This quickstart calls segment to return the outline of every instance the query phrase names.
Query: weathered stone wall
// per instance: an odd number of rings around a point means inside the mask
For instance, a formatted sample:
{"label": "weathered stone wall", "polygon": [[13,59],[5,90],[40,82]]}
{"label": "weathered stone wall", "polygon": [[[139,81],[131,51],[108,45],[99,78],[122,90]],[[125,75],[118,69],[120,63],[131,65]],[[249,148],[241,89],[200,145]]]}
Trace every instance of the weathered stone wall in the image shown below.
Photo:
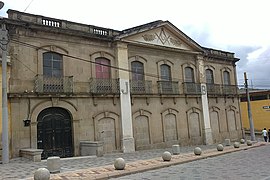
{"label": "weathered stone wall", "polygon": [[[187,145],[193,145],[205,143],[204,130],[205,122],[201,95],[184,95],[183,84],[185,78],[184,68],[188,66],[194,69],[195,83],[205,83],[205,75],[202,71],[203,67],[213,69],[215,84],[223,84],[223,73],[226,69],[230,74],[231,85],[236,85],[235,74],[235,69],[231,61],[225,61],[218,59],[209,59],[202,56],[198,58],[199,52],[186,45],[184,50],[167,47],[158,47],[151,45],[135,45],[128,42],[118,43],[110,39],[85,37],[75,32],[66,34],[60,32],[44,30],[18,28],[14,37],[18,41],[33,45],[32,47],[17,44],[11,41],[9,45],[12,65],[9,86],[11,109],[11,146],[13,158],[17,156],[21,148],[37,148],[37,118],[40,112],[49,107],[60,107],[66,109],[72,117],[72,134],[74,151],[76,156],[80,155],[79,149],[80,141],[103,141],[105,153],[123,150],[123,142],[123,136],[128,136],[132,131],[122,132],[126,122],[129,129],[131,120],[136,150],[154,148],[169,147],[174,144]],[[131,112],[132,120],[123,118],[130,116],[123,112],[127,107],[119,99],[124,95],[90,95],[90,79],[95,77],[95,67],[94,60],[99,57],[103,57],[111,61],[111,79],[121,78],[125,80],[131,79],[132,74],[114,67],[120,66],[131,70],[131,61],[140,61],[144,64],[145,80],[151,80],[153,85],[152,94],[137,95],[131,94],[131,108],[127,109]],[[208,101],[210,124],[214,143],[219,143],[228,138],[235,140],[241,137],[241,125],[239,104],[237,97],[209,96]],[[63,54],[63,76],[73,76],[73,93],[58,95],[35,93],[35,76],[43,73],[43,59],[42,54],[47,50]],[[160,67],[163,63],[171,67],[172,81],[177,81],[179,86],[179,94],[169,95],[159,95],[157,81],[161,80]],[[74,24],[70,28],[74,30],[79,29],[86,31],[87,27]],[[25,118],[31,119],[31,125],[27,127],[22,126]],[[34,22],[41,17],[34,17],[30,20]]]}

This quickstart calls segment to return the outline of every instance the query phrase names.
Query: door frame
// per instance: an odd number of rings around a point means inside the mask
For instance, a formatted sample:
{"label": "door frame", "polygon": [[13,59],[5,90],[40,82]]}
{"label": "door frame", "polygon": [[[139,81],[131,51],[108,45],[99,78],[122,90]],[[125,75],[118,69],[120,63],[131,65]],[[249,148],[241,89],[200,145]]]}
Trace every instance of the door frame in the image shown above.
{"label": "door frame", "polygon": [[31,109],[30,110],[30,120],[31,118],[30,129],[31,134],[30,137],[30,148],[37,148],[37,118],[40,112],[44,109],[51,107],[60,107],[65,109],[69,112],[72,119],[73,144],[74,148],[74,156],[78,156],[80,154],[79,149],[74,147],[79,147],[80,143],[78,138],[79,137],[75,136],[80,130],[79,124],[80,120],[80,117],[78,111],[78,105],[64,99],[61,100],[60,98],[56,97],[51,97],[51,99],[50,100],[46,100],[38,101],[39,102],[34,101],[30,98]]}
{"label": "door frame", "polygon": [[[39,125],[38,127],[39,120],[40,120],[44,119],[42,118],[48,115],[53,115],[57,113],[57,109],[61,110],[60,111],[59,114],[63,115],[64,119],[68,120],[68,124],[67,127],[65,121],[62,121],[62,124],[60,125],[60,136],[59,135],[56,135],[57,126],[56,125],[56,121],[52,123],[54,126],[51,130],[51,134],[55,137],[51,139],[56,139],[56,137],[61,136],[64,135],[66,129],[68,127],[70,135],[69,133],[70,138],[68,138],[68,143],[70,144],[69,146],[61,145],[60,149],[65,152],[63,157],[72,157],[75,155],[74,142],[74,134],[73,121],[71,113],[66,109],[61,107],[47,107],[49,108],[44,108],[44,109],[40,111],[37,117],[36,130],[36,137],[37,137],[36,141],[36,145],[38,148],[39,129]],[[67,149],[66,150],[67,146],[70,150],[70,154],[65,154]],[[42,130],[44,134],[46,132],[44,126],[43,126],[41,130]],[[42,140],[44,140],[44,137],[42,137]],[[51,122],[54,120],[50,119]],[[54,144],[52,141],[51,144]],[[44,144],[41,145],[44,147]],[[51,155],[54,156],[54,154]],[[43,113],[45,114],[40,114]],[[56,153],[56,148],[55,151]]]}

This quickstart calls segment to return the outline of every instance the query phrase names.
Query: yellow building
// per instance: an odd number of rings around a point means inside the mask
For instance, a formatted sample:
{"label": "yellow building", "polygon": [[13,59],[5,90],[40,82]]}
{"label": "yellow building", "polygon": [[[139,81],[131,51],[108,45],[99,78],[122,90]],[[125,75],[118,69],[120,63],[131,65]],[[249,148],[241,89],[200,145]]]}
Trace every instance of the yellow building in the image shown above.
{"label": "yellow building", "polygon": [[[261,131],[264,127],[268,129],[270,129],[270,100],[269,98],[270,94],[270,90],[265,91],[265,90],[261,91],[251,91],[250,94],[250,99],[251,111],[253,119],[254,128],[255,132],[261,132]],[[248,119],[247,101],[246,94],[242,94],[241,101],[240,106],[241,104],[241,111],[243,126],[244,129],[249,130],[250,128],[249,117]]]}

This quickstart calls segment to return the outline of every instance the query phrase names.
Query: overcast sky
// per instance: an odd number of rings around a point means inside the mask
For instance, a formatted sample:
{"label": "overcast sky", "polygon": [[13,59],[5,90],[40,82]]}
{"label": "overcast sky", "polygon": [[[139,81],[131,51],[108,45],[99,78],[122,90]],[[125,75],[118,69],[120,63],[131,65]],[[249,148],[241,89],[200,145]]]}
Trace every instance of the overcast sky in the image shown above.
{"label": "overcast sky", "polygon": [[4,0],[5,6],[0,12],[1,16],[7,17],[6,11],[9,9],[17,10],[23,12],[81,23],[119,30],[123,30],[132,27],[157,20],[168,20],[195,41],[202,46],[232,52],[234,52],[236,57],[241,59],[237,64],[238,85],[244,85],[243,73],[246,71],[249,79],[249,84],[261,88],[266,88],[270,89],[270,25],[269,21],[270,15],[270,0],[168,0],[164,1],[156,0],[138,0],[134,1],[124,0],[77,0],[73,2],[66,0]]}

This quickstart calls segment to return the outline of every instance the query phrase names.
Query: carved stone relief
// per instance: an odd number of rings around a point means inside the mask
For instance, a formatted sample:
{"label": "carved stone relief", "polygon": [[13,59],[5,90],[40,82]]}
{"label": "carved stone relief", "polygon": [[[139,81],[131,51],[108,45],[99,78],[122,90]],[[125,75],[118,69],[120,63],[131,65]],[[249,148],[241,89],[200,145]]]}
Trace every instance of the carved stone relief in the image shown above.
{"label": "carved stone relief", "polygon": [[161,28],[159,32],[156,32],[152,34],[147,33],[142,35],[143,40],[149,42],[156,41],[156,42],[161,44],[164,45],[170,46],[181,47],[182,43],[179,39],[174,39],[176,38],[171,37],[171,35],[162,28]]}

